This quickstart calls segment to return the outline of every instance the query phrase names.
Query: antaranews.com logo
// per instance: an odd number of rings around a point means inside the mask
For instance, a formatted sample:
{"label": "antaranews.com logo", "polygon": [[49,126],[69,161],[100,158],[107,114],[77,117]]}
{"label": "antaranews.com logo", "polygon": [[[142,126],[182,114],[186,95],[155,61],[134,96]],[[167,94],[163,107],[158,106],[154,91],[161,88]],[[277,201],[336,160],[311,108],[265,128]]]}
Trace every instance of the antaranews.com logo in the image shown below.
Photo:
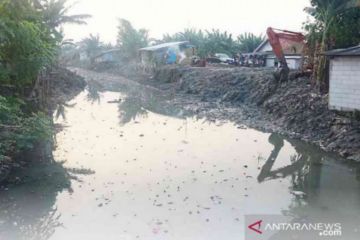
{"label": "antaranews.com logo", "polygon": [[247,215],[245,218],[245,226],[246,230],[245,239],[258,240],[272,239],[281,240],[297,239],[302,240],[333,239],[344,239],[342,238],[343,233],[342,224],[339,222],[319,221],[318,219],[292,219],[288,217],[279,215]]}

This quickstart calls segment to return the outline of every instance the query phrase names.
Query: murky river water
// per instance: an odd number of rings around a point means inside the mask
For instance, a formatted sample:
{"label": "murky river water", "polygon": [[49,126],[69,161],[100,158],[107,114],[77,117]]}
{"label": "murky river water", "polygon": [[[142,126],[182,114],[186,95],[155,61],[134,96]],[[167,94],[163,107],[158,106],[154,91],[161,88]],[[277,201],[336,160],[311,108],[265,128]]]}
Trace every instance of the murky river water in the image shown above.
{"label": "murky river water", "polygon": [[[237,126],[229,122],[211,122],[193,117],[185,117],[183,113],[154,100],[137,97],[131,97],[119,92],[103,92],[92,102],[87,92],[83,92],[71,102],[77,105],[67,108],[65,120],[60,118],[57,122],[64,125],[64,129],[57,134],[57,147],[54,153],[55,162],[64,162],[63,167],[59,164],[47,166],[45,176],[22,185],[10,188],[0,193],[0,239],[49,239],[54,240],[87,239],[215,239],[244,239],[244,214],[279,214],[295,218],[299,216],[338,216],[342,219],[355,219],[355,223],[360,223],[360,170],[357,166],[339,162],[334,157],[302,142],[285,139],[278,135],[265,133]],[[38,174],[39,169],[35,167],[27,172],[29,176]],[[355,226],[351,231],[358,231]]]}

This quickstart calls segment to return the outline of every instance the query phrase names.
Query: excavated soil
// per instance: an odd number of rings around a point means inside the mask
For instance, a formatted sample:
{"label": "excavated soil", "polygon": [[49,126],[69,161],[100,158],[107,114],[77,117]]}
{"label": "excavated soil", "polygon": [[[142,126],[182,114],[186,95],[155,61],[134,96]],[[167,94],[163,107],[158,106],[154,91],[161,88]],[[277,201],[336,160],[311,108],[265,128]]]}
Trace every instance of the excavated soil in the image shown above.
{"label": "excavated soil", "polygon": [[229,119],[238,123],[268,131],[275,132],[306,141],[320,146],[327,151],[335,152],[348,159],[360,161],[360,123],[356,118],[328,110],[328,95],[322,95],[312,86],[308,77],[299,77],[292,73],[288,82],[280,84],[275,80],[272,69],[239,67],[235,68],[221,67],[211,67],[201,68],[178,66],[166,66],[156,70],[150,78],[133,78],[144,84],[149,85],[178,96],[174,101],[174,105],[180,105],[202,117],[210,119]]}
{"label": "excavated soil", "polygon": [[59,103],[63,103],[68,101],[74,98],[79,93],[85,89],[86,83],[83,78],[68,70],[67,69],[58,67],[58,68],[53,69],[49,75],[50,79],[50,88],[51,92],[50,95],[50,99],[52,107],[54,107]]}

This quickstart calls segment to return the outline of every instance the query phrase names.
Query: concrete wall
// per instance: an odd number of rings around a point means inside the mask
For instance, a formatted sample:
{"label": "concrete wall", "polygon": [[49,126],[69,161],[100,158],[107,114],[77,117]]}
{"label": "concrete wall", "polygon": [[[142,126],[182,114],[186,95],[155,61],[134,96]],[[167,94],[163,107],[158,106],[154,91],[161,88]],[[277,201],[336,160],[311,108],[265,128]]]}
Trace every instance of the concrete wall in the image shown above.
{"label": "concrete wall", "polygon": [[336,57],[330,61],[330,78],[329,101],[329,108],[332,109],[348,111],[353,110],[360,110],[360,57]]}

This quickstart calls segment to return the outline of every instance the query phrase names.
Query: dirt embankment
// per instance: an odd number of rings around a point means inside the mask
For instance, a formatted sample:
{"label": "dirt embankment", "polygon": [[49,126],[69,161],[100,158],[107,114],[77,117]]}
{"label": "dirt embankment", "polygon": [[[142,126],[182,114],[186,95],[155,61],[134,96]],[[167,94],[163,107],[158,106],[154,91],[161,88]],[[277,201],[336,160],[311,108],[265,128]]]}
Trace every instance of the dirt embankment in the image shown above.
{"label": "dirt embankment", "polygon": [[67,102],[73,98],[82,91],[83,91],[86,85],[86,81],[81,77],[70,71],[64,68],[56,68],[49,74],[50,82],[50,104],[52,108],[56,106],[56,104],[61,103]]}
{"label": "dirt embankment", "polygon": [[[241,115],[245,114],[246,124],[267,130],[274,131],[320,145],[324,150],[336,152],[347,158],[360,161],[360,124],[358,120],[340,115],[328,109],[328,96],[318,94],[316,90],[311,86],[309,78],[303,77],[296,78],[292,75],[287,83],[280,84],[275,80],[271,69],[231,68],[200,68],[168,66],[157,70],[153,77],[153,82],[159,82],[161,87],[165,85],[172,85],[178,92],[198,96],[204,103],[211,102],[234,109],[238,108]],[[233,121],[236,115],[230,114]],[[245,117],[238,115],[241,120]]]}

